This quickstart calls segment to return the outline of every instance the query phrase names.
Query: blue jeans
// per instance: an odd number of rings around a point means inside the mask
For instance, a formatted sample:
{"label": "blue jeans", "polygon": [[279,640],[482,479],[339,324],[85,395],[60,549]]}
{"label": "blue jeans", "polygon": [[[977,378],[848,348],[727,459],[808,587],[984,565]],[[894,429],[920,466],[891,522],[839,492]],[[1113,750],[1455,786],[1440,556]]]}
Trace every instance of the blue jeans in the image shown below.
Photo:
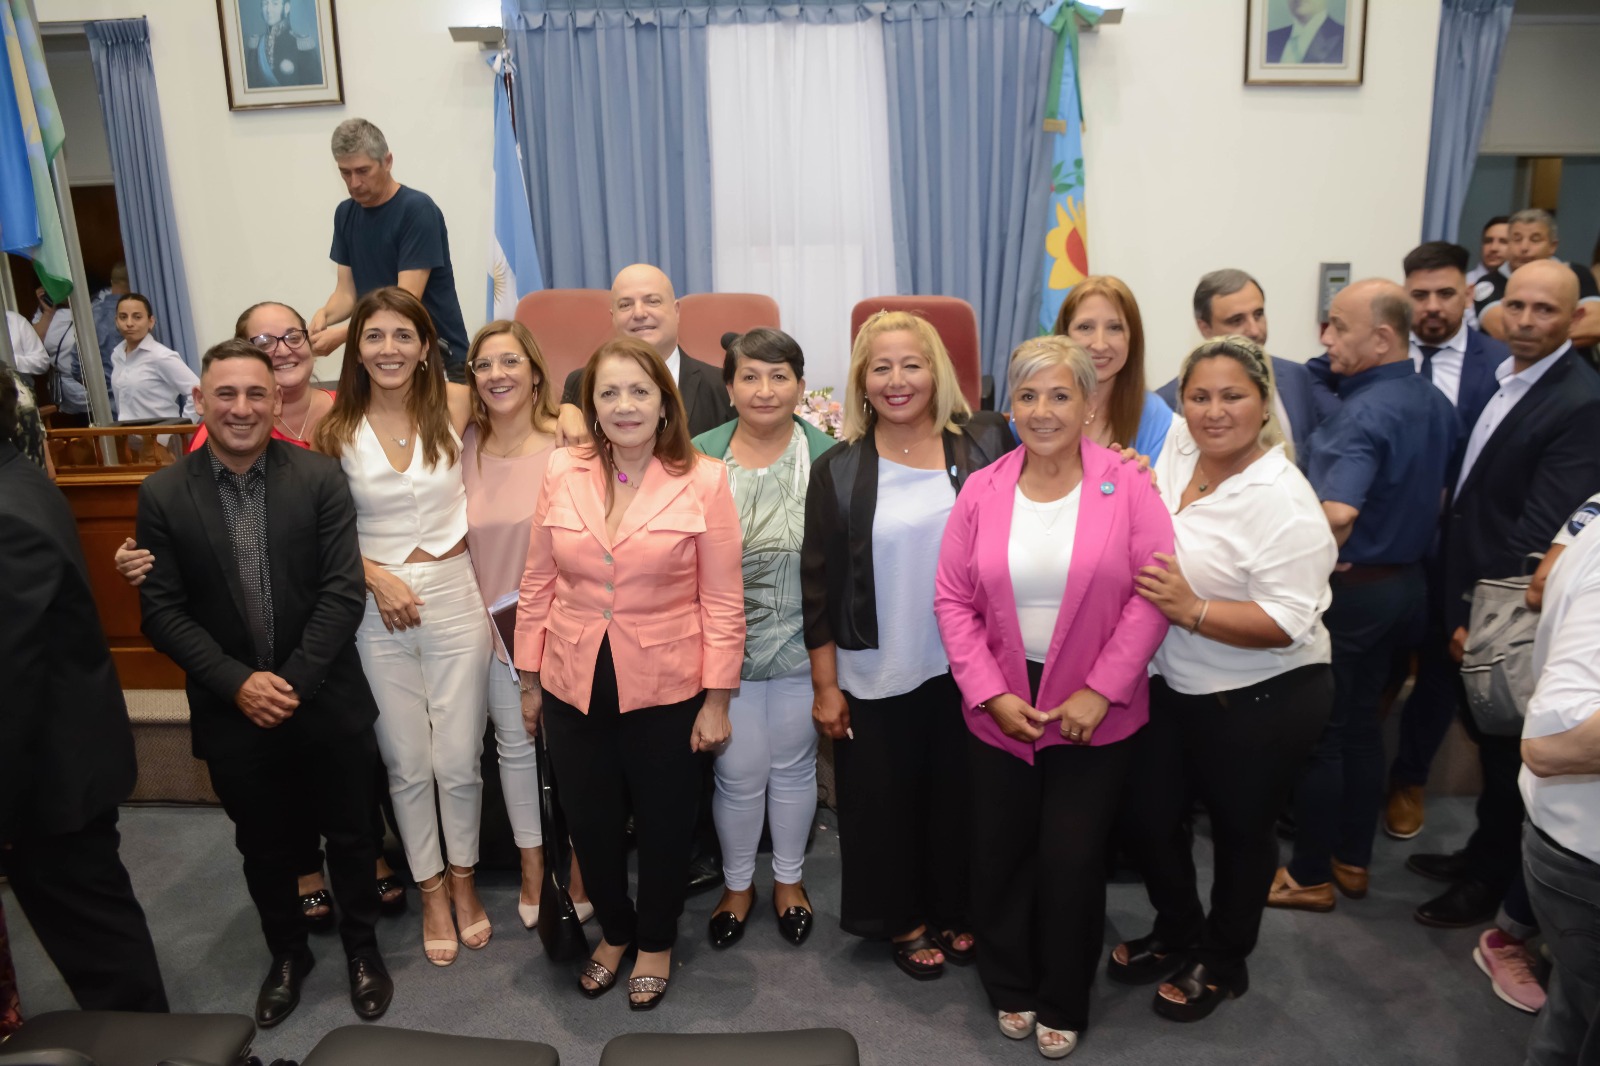
{"label": "blue jeans", "polygon": [[1545,1004],[1531,1032],[1526,1063],[1530,1066],[1590,1066],[1600,1062],[1600,865],[1551,845],[1530,822],[1525,826],[1523,841],[1524,865],[1529,896],[1555,961]]}

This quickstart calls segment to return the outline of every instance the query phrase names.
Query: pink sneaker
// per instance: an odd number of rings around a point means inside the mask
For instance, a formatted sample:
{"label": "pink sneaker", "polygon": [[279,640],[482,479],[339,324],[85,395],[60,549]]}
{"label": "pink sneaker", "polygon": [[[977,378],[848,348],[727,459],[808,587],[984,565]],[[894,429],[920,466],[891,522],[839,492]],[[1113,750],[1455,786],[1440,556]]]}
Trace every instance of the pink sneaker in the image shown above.
{"label": "pink sneaker", "polygon": [[1506,1003],[1529,1013],[1537,1013],[1545,1004],[1546,992],[1535,977],[1533,969],[1534,957],[1524,942],[1513,938],[1498,929],[1492,928],[1482,934],[1473,952],[1474,960],[1485,975],[1490,977],[1494,993]]}

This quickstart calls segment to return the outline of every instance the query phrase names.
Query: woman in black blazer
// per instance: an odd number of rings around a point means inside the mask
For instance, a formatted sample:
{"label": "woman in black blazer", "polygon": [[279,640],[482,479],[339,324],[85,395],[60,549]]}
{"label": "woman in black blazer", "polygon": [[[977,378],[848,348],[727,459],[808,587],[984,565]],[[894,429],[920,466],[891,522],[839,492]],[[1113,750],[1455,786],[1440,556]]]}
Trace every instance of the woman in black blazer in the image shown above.
{"label": "woman in black blazer", "polygon": [[960,701],[932,612],[935,569],[944,526],[965,477],[1009,451],[1015,443],[1002,417],[970,412],[939,334],[925,319],[903,312],[882,312],[869,318],[854,341],[846,399],[844,444],[818,457],[809,483],[801,558],[805,640],[810,655],[816,728],[833,740],[843,864],[841,926],[857,936],[891,939],[895,964],[919,981],[939,977],[945,961],[969,963],[975,951],[968,918],[966,743]]}

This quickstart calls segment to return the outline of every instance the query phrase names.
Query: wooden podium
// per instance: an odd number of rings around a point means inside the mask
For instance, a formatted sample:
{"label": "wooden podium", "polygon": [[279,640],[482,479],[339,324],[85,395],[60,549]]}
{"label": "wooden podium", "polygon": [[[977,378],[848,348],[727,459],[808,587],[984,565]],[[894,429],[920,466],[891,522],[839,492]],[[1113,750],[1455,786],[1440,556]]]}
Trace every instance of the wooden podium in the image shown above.
{"label": "wooden podium", "polygon": [[75,516],[95,601],[123,689],[182,689],[184,674],[167,658],[154,650],[141,633],[138,590],[128,585],[114,567],[114,554],[125,538],[134,536],[138,488],[147,475],[175,461],[198,425],[50,429],[46,441],[55,470],[55,478]]}

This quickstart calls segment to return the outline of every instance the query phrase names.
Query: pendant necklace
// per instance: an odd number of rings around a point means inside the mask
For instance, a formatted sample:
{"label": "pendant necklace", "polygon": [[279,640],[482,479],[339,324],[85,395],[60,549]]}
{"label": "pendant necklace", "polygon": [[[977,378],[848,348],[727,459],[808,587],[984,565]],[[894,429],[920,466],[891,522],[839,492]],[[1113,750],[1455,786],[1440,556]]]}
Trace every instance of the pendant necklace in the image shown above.
{"label": "pendant necklace", "polygon": [[304,434],[309,423],[311,415],[309,404],[306,417],[303,421],[299,432],[295,432],[285,418],[281,414],[277,419],[283,425],[285,430],[296,440],[305,440]]}

